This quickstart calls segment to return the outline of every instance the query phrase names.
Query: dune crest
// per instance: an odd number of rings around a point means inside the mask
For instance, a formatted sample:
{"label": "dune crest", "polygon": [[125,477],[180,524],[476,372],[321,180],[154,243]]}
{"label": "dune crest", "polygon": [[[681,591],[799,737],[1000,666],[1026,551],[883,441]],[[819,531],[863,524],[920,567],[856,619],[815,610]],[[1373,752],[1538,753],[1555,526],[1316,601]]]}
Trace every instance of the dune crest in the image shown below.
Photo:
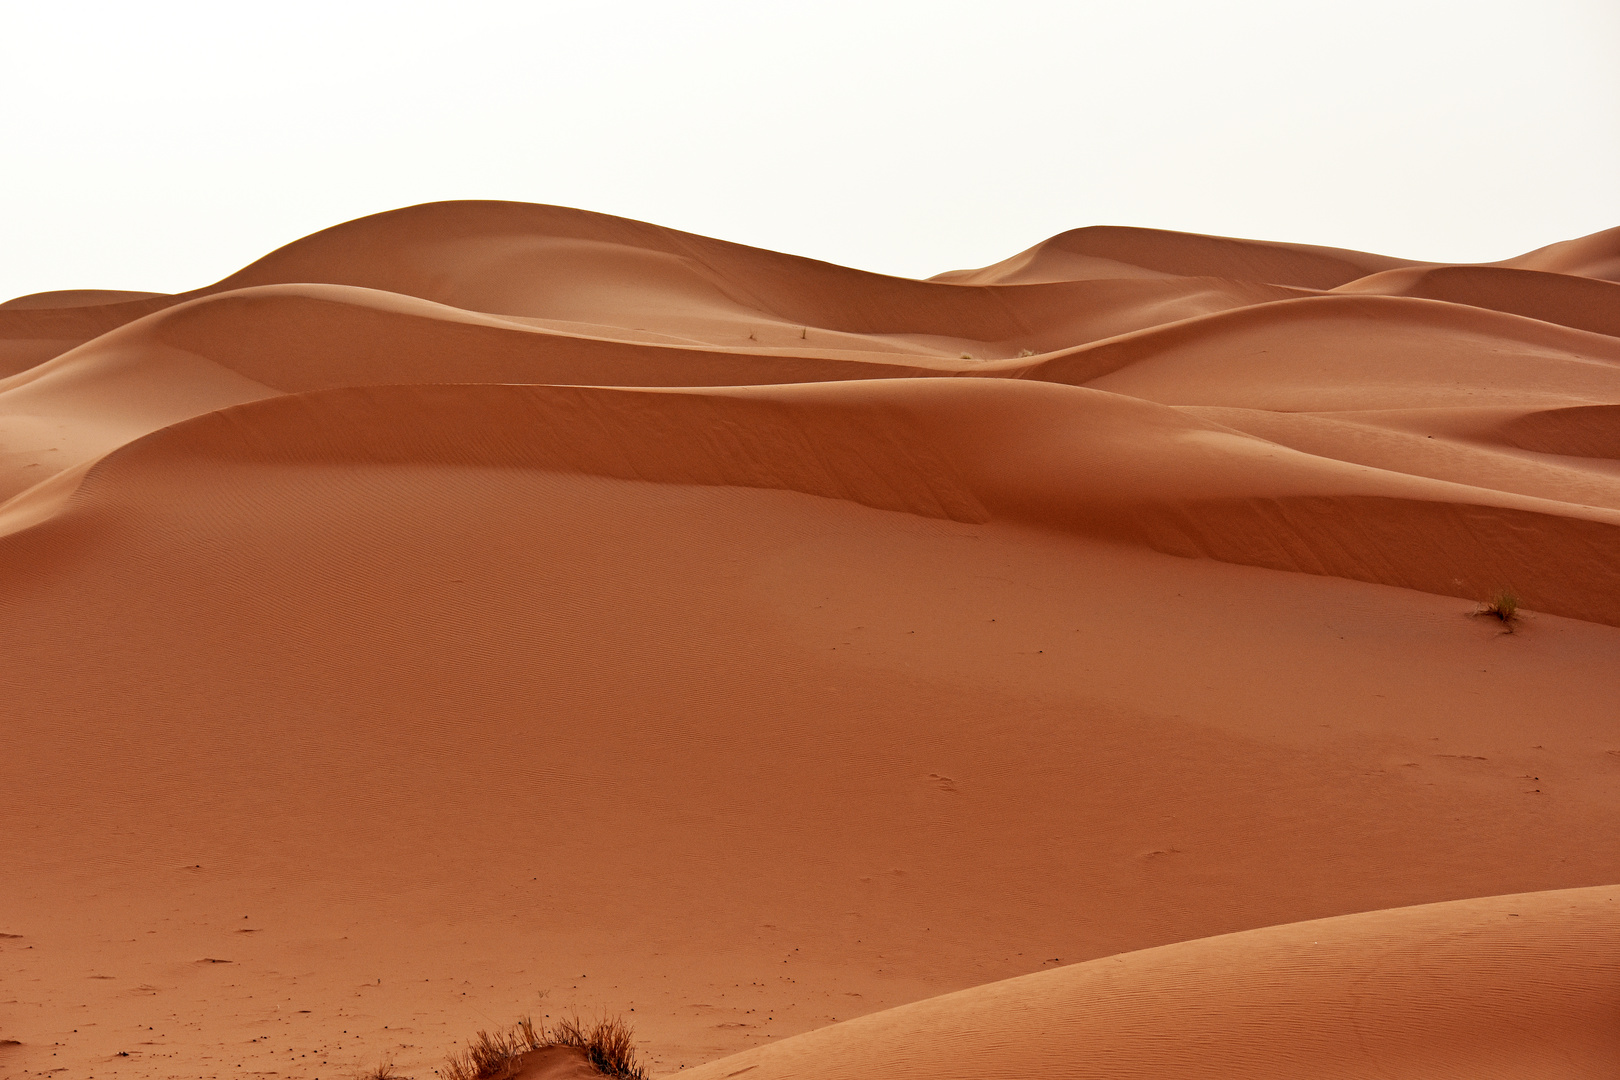
{"label": "dune crest", "polygon": [[1311,289],[1328,289],[1375,272],[1417,264],[1383,256],[1319,246],[1268,242],[1148,229],[1111,226],[1093,226],[1062,233],[1000,263],[982,269],[943,273],[932,280],[976,284],[1011,284],[1095,277],[1174,276],[1187,277],[1209,276]]}
{"label": "dune crest", "polygon": [[862,1018],[689,1070],[699,1080],[749,1073],[757,1077],[910,1077],[1020,1075],[1085,1078],[1314,1077],[1512,1078],[1525,1076],[1600,1077],[1609,1075],[1620,1052],[1620,1035],[1612,1021],[1620,963],[1620,889],[1601,888],[1460,901],[1281,926],[1103,959],[976,988]]}
{"label": "dune crest", "polygon": [[[105,459],[88,472],[104,489],[126,471],[184,472],[187,460],[370,466],[399,463],[536,469],[661,483],[790,490],[882,509],[963,522],[1023,522],[1180,555],[1387,584],[1468,598],[1510,579],[1525,604],[1549,613],[1620,626],[1620,571],[1607,554],[1620,546],[1620,506],[1610,509],[1422,477],[1301,452],[1167,407],[1100,391],[1004,380],[888,381],[701,391],[498,385],[368,387],[270,397],[160,430]],[[1545,426],[1539,413],[1517,421],[1518,443]],[[33,510],[13,520],[38,523]]]}
{"label": "dune crest", "polygon": [[1620,281],[1620,226],[1587,236],[1553,244],[1505,261],[1497,265],[1593,278],[1609,281]]}
{"label": "dune crest", "polygon": [[[461,201],[387,211],[296,240],[215,284],[173,295],[70,289],[0,303],[0,649],[7,658],[0,851],[0,1066],[8,1075],[231,1076],[428,1075],[479,1029],[554,1010],[625,1017],[653,1074],[744,1076],[1587,1076],[1613,1071],[1620,869],[1620,363],[1615,230],[1482,266],[1445,266],[1331,248],[1116,227],[1074,229],[988,267],[902,280],[565,207]],[[539,1053],[530,1074],[580,1075],[578,1055]]]}

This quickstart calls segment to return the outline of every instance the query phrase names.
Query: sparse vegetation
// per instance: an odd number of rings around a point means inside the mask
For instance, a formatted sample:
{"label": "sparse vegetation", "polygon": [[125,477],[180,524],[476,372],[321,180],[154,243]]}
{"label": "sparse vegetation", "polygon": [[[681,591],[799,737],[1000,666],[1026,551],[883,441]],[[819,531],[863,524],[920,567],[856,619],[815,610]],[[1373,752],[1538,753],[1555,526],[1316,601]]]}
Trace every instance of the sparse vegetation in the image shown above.
{"label": "sparse vegetation", "polygon": [[1027,358],[1037,355],[1035,351],[1027,348],[1019,350],[1018,358]]}
{"label": "sparse vegetation", "polygon": [[505,1080],[516,1073],[521,1056],[532,1051],[561,1046],[581,1050],[594,1068],[615,1080],[646,1080],[646,1069],[636,1061],[631,1028],[619,1017],[604,1017],[589,1025],[576,1016],[559,1019],[554,1026],[548,1027],[525,1016],[508,1031],[491,1033],[481,1030],[462,1052],[451,1054],[441,1075],[446,1080]]}
{"label": "sparse vegetation", "polygon": [[592,1065],[606,1075],[621,1080],[646,1080],[645,1069],[636,1061],[631,1028],[619,1017],[602,1017],[587,1032],[578,1016],[558,1022],[549,1032],[553,1044],[575,1047],[584,1050]]}
{"label": "sparse vegetation", "polygon": [[518,1058],[524,1053],[538,1047],[529,1045],[518,1037],[520,1026],[511,1031],[491,1033],[481,1030],[462,1052],[450,1054],[441,1075],[448,1080],[503,1080],[515,1072]]}
{"label": "sparse vegetation", "polygon": [[1490,599],[1482,603],[1476,614],[1497,619],[1503,624],[1505,632],[1512,632],[1520,616],[1520,600],[1512,590],[1503,588],[1494,593]]}
{"label": "sparse vegetation", "polygon": [[410,1080],[406,1077],[403,1077],[395,1071],[395,1067],[391,1061],[385,1061],[372,1069],[357,1073],[357,1080]]}

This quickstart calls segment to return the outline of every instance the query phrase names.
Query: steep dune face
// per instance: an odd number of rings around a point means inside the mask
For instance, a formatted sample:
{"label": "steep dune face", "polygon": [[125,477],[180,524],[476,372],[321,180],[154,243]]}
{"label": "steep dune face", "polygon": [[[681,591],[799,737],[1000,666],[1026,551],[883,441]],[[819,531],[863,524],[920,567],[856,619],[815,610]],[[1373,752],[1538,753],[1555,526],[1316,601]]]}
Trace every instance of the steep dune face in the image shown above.
{"label": "steep dune face", "polygon": [[[297,241],[214,286],[177,296],[44,295],[0,307],[0,340],[18,370],[0,383],[0,647],[7,657],[0,810],[0,966],[17,999],[0,1007],[1,1072],[345,1076],[387,1055],[419,1077],[475,1029],[555,1006],[626,1013],[655,1072],[767,1075],[1355,1076],[1603,1075],[1614,1059],[1620,854],[1620,558],[1620,342],[1608,321],[1607,233],[1490,267],[1429,267],[1360,253],[1126,229],[1077,230],[988,269],[907,282],[564,208],[458,202],[383,213]],[[1476,604],[1506,590],[1527,610],[1511,622],[1476,616]]]}
{"label": "steep dune face", "polygon": [[1593,459],[1603,463],[1620,461],[1620,407],[1613,405],[1593,405],[1541,411],[1515,417],[1503,428],[1502,437],[1512,445],[1543,454]]}
{"label": "steep dune face", "polygon": [[[269,398],[255,406],[212,413],[136,443],[118,455],[116,465],[150,469],[176,453],[187,459],[373,465],[393,462],[538,469],[668,483],[791,490],[883,509],[970,522],[998,519],[1146,546],[1167,553],[1368,581],[1469,598],[1510,579],[1526,604],[1551,613],[1620,626],[1620,569],[1608,555],[1620,546],[1620,511],[1419,476],[1300,451],[1126,395],[1036,383],[979,379],[870,381],[698,393],[487,385],[378,387]],[[106,484],[111,459],[94,472]]]}

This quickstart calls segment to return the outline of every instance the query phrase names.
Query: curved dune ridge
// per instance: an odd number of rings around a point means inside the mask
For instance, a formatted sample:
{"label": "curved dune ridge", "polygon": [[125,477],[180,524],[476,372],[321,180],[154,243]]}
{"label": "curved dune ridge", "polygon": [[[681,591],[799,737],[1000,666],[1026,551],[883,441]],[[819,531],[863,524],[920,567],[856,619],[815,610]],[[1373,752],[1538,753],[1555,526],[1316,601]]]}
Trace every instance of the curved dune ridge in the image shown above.
{"label": "curved dune ridge", "polygon": [[398,209],[303,237],[212,286],[174,295],[72,289],[0,303],[0,569],[7,753],[0,756],[0,965],[0,1074],[349,1076],[389,1058],[420,1078],[475,1029],[553,1007],[625,1014],[653,1072],[715,1076],[1599,1076],[1620,1055],[1620,734],[1620,339],[1617,229],[1484,266],[1444,266],[1329,248],[1105,226],[1068,231],[993,266],[903,280],[558,206],[465,201]]}
{"label": "curved dune ridge", "polygon": [[1605,490],[1606,506],[1576,505],[1306,453],[1139,399],[1080,388],[998,380],[888,381],[695,392],[506,385],[370,387],[282,396],[208,414],[137,441],[92,470],[102,486],[115,486],[124,470],[184,471],[187,460],[370,465],[397,463],[528,468],[667,483],[790,490],[883,509],[966,522],[1021,522],[1144,545],[1167,553],[1357,579],[1468,597],[1511,579],[1524,602],[1540,611],[1620,625],[1620,478]]}
{"label": "curved dune ridge", "polygon": [[740,1075],[846,1077],[1037,1076],[1084,1078],[1346,1077],[1437,1078],[1601,1077],[1611,1075],[1620,1049],[1613,1008],[1620,989],[1620,889],[1610,887],[1497,897],[1297,923],[1111,957],[966,990],[830,1027],[692,1070],[697,1080]]}

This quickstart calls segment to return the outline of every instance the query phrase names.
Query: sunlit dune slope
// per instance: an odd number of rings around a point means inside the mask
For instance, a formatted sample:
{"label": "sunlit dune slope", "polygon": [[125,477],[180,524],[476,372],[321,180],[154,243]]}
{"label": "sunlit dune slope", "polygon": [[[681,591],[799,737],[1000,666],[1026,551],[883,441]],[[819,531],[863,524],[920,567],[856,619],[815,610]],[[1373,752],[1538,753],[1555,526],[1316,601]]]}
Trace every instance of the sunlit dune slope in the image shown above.
{"label": "sunlit dune slope", "polygon": [[1311,289],[1329,289],[1369,274],[1415,264],[1379,255],[1318,246],[1267,242],[1138,228],[1095,226],[1065,232],[1001,262],[981,269],[946,272],[932,280],[972,284],[1003,284],[1085,279],[1173,276],[1209,276]]}
{"label": "sunlit dune slope", "polygon": [[1401,269],[1367,276],[1340,287],[1336,292],[1411,296],[1494,310],[1612,336],[1620,336],[1620,283],[1570,275],[1501,267],[1453,266]]}
{"label": "sunlit dune slope", "polygon": [[1456,1078],[1460,1080],[1608,1077],[1620,1055],[1620,1030],[1613,1018],[1620,994],[1620,889],[1600,888],[1469,900],[1287,925],[1118,956],[975,988],[844,1023],[691,1070],[695,1080],[749,1075],[759,1078],[957,1077],[1152,1078]]}
{"label": "sunlit dune slope", "polygon": [[1620,339],[1473,307],[1405,297],[1333,296],[1283,301],[1204,316],[1126,335],[1045,358],[1021,372],[1026,376],[1111,390],[1168,404],[1223,405],[1287,412],[1530,405],[1570,405],[1608,402],[1620,389]]}
{"label": "sunlit dune slope", "polygon": [[181,294],[42,293],[0,305],[0,718],[0,1075],[363,1076],[386,1057],[421,1078],[474,1031],[554,1007],[625,1013],[654,1072],[735,1076],[1589,1076],[1616,1059],[1615,891],[1620,853],[1620,341],[1612,315],[1614,231],[1483,266],[1439,267],[1351,251],[1112,227],[1068,232],[986,269],[907,281],[567,208],[469,201],[393,210],[297,240],[217,284]]}
{"label": "sunlit dune slope", "polygon": [[[447,203],[401,210],[341,225],[290,244],[212,287],[215,291],[289,282],[327,281],[395,292],[477,311],[623,327],[707,329],[728,338],[737,324],[798,331],[812,329],[863,335],[918,335],[989,342],[1015,340],[1088,295],[1086,288],[1062,279],[1036,289],[965,288],[873,274],[598,214],[515,203]],[[1168,298],[1180,291],[1232,290],[1236,304],[1288,295],[1282,289],[1266,294],[1234,276],[1231,284],[1208,282],[1127,286],[1126,305],[1136,296]]]}
{"label": "sunlit dune slope", "polygon": [[1506,260],[1496,265],[1614,281],[1620,281],[1620,226],[1584,237],[1555,243],[1520,256]]}
{"label": "sunlit dune slope", "polygon": [[0,493],[6,495],[179,419],[277,393],[379,383],[615,383],[647,386],[800,382],[912,374],[910,367],[882,362],[883,353],[768,355],[671,345],[635,344],[540,328],[394,294],[343,286],[289,285],[242,290],[203,298],[142,318],[0,383],[0,424],[11,460],[0,459]]}

